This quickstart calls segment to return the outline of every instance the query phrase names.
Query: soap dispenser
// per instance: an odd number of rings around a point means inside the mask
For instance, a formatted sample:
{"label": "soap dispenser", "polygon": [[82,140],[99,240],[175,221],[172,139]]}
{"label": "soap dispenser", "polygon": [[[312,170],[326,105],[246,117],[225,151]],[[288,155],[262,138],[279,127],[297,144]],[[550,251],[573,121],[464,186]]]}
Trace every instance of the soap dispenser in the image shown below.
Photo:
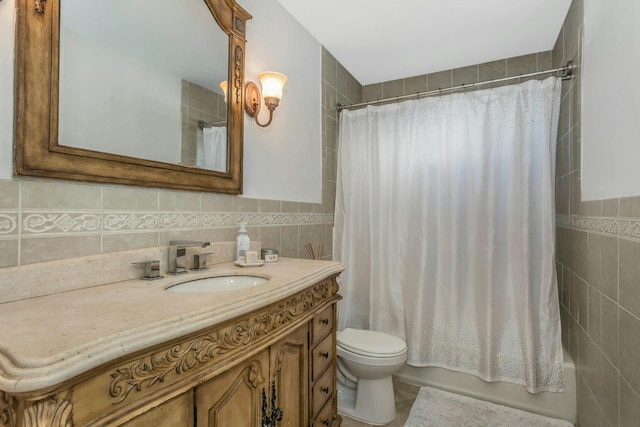
{"label": "soap dispenser", "polygon": [[246,222],[241,222],[237,237],[237,242],[236,261],[244,263],[245,261],[245,252],[250,249],[250,238],[247,233]]}

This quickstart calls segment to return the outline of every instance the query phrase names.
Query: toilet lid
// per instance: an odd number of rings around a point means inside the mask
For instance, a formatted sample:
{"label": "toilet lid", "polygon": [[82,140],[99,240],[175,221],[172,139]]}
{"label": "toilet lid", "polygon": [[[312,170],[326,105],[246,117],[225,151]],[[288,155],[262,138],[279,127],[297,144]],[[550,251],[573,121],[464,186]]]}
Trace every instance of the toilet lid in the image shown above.
{"label": "toilet lid", "polygon": [[347,328],[337,334],[337,344],[343,348],[354,353],[367,356],[388,357],[399,355],[406,351],[406,344],[404,340],[398,337],[384,333],[373,331]]}

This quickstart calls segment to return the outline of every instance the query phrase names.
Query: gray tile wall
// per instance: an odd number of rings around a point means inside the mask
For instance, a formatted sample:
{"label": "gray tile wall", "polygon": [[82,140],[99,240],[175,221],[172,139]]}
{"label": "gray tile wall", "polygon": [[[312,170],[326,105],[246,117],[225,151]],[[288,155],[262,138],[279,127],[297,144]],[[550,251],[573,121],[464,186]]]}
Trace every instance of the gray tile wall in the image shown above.
{"label": "gray tile wall", "polygon": [[[545,70],[552,68],[552,51],[547,51],[470,66],[391,81],[368,85],[362,88],[362,101],[371,101],[435,90],[449,88],[462,85],[515,76]],[[479,86],[478,89],[485,89],[494,86],[510,84],[512,82],[502,82]],[[520,81],[528,80],[524,78]]]}
{"label": "gray tile wall", "polygon": [[19,178],[0,180],[0,268],[109,252],[167,245],[172,238],[203,239],[217,241],[234,241],[238,222],[247,220],[251,239],[262,241],[263,246],[279,249],[281,256],[309,258],[305,245],[311,243],[316,254],[323,248],[323,258],[331,259],[332,227],[336,178],[337,139],[336,102],[349,103],[360,102],[361,86],[327,51],[323,50],[322,73],[323,103],[322,150],[323,174],[322,203],[300,203],[274,200],[252,199],[229,195],[81,183],[66,181]]}
{"label": "gray tile wall", "polygon": [[[578,367],[578,422],[581,427],[628,427],[640,425],[640,197],[612,199],[586,202],[582,201],[580,183],[581,169],[581,139],[580,128],[581,80],[579,67],[570,84],[564,83],[557,148],[556,189],[557,237],[557,270],[560,294],[564,344],[570,351]],[[570,59],[581,66],[581,60],[584,0],[574,0],[553,51],[553,66],[562,66]]]}

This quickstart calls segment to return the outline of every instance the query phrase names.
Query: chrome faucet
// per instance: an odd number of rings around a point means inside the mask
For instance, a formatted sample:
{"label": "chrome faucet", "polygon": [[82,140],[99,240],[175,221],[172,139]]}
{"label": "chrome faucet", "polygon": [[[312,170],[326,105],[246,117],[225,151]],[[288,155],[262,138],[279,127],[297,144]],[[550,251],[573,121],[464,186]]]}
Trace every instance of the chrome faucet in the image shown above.
{"label": "chrome faucet", "polygon": [[210,246],[210,242],[204,241],[176,240],[169,241],[169,256],[167,274],[175,275],[182,274],[187,272],[184,262],[184,257],[186,254],[186,247],[205,247]]}

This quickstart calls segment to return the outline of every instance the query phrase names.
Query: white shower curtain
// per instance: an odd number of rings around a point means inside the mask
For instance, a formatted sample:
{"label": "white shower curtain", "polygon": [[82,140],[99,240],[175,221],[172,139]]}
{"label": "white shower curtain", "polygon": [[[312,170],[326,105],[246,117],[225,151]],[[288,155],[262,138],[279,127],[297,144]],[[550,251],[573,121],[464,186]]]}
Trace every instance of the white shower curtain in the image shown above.
{"label": "white shower curtain", "polygon": [[227,168],[227,134],[225,126],[214,126],[203,128],[203,140],[202,145],[198,144],[196,156],[197,166],[212,170],[226,172]]}
{"label": "white shower curtain", "polygon": [[354,327],[390,333],[407,339],[409,364],[413,366],[436,366],[473,374],[487,381],[507,381],[524,385],[531,393],[544,390],[559,391],[564,388],[559,312],[554,261],[554,185],[555,151],[561,80],[553,78],[480,91],[420,99],[341,113],[339,160],[334,235],[334,258],[346,264],[340,280],[343,299],[339,307],[339,329]]}

